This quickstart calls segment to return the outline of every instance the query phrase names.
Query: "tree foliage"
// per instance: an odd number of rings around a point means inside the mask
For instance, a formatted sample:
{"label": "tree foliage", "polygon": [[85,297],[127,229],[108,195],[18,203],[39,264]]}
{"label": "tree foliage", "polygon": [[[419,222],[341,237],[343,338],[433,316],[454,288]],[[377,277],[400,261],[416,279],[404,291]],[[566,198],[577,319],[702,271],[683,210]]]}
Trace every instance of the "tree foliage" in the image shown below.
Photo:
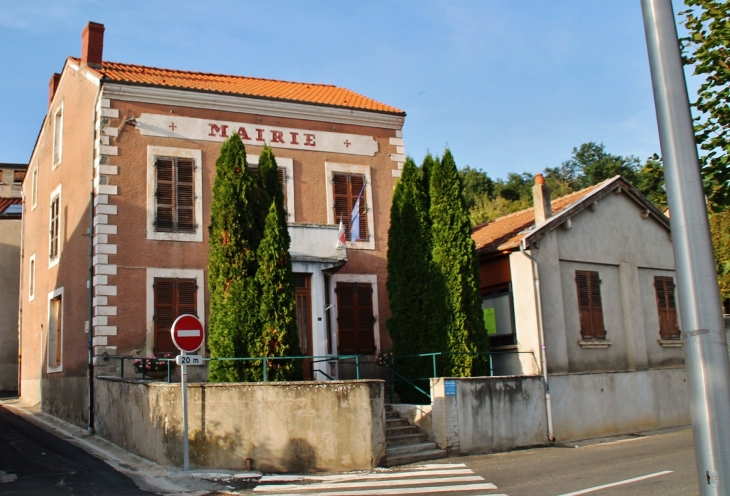
{"label": "tree foliage", "polygon": [[[430,181],[430,205],[432,258],[436,276],[443,282],[446,310],[444,316],[444,330],[439,334],[440,350],[459,353],[467,353],[487,350],[488,342],[482,319],[481,300],[478,293],[479,284],[478,267],[474,243],[471,237],[471,226],[460,180],[452,153],[448,148],[440,160],[434,160]],[[441,363],[441,375],[461,377],[480,374],[471,368],[483,362],[467,354],[447,355]]]}
{"label": "tree foliage", "polygon": [[[265,147],[259,162],[259,177],[252,174],[247,165],[245,149],[240,137],[234,134],[222,145],[220,155],[216,163],[216,176],[213,186],[209,232],[208,284],[210,292],[210,327],[208,344],[212,358],[224,358],[258,356],[284,356],[299,353],[295,316],[294,285],[289,254],[289,239],[283,202],[283,193],[277,176],[275,159],[270,149]],[[209,381],[214,382],[233,382],[262,380],[262,364],[249,361],[213,361],[210,365]],[[273,361],[270,365],[270,380],[289,380],[301,377],[301,365]]]}
{"label": "tree foliage", "polygon": [[730,0],[684,0],[690,9],[679,13],[684,18],[683,23],[689,35],[681,40],[686,64],[694,67],[694,74],[705,78],[698,91],[698,99],[692,104],[699,114],[696,120],[695,131],[697,141],[702,151],[701,164],[710,203],[716,211],[730,206]]}

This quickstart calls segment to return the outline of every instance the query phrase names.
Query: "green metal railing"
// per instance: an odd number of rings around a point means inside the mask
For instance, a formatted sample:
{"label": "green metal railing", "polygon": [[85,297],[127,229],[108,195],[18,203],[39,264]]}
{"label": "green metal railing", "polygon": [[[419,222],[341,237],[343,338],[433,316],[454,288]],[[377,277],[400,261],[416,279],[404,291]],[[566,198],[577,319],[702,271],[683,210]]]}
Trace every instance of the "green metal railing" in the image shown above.
{"label": "green metal railing", "polygon": [[[399,382],[408,384],[418,392],[425,396],[430,403],[432,398],[430,394],[416,384],[415,381],[426,381],[439,376],[438,372],[437,357],[441,356],[456,355],[463,355],[474,356],[487,355],[489,367],[489,376],[494,376],[493,355],[507,355],[530,354],[537,365],[536,357],[532,351],[498,351],[496,352],[437,352],[408,355],[394,356],[389,358],[388,363],[384,366],[388,369],[389,377],[388,383],[389,393],[389,398],[391,405],[393,402],[393,388],[394,384]],[[407,378],[396,370],[393,363],[404,359],[425,358],[431,356],[432,373],[429,377]],[[393,375],[399,377],[394,380]]]}
{"label": "green metal railing", "polygon": [[[356,379],[360,380],[360,360],[363,355],[325,355],[323,356],[295,356],[273,357],[243,357],[221,358],[210,358],[204,357],[203,360],[207,362],[214,361],[261,361],[263,382],[268,382],[268,370],[270,361],[285,360],[313,360],[310,363],[310,368],[312,380],[316,379],[314,374],[319,373],[332,380],[333,378],[324,372],[313,367],[315,363],[338,361],[351,359],[355,360]],[[104,360],[120,360],[120,378],[125,378],[124,365],[126,360],[136,360],[141,361],[142,365],[141,370],[141,376],[142,380],[146,380],[149,373],[147,370],[147,363],[151,361],[162,362],[167,362],[167,383],[172,382],[172,375],[174,358],[160,358],[144,357],[122,356],[106,356]]]}

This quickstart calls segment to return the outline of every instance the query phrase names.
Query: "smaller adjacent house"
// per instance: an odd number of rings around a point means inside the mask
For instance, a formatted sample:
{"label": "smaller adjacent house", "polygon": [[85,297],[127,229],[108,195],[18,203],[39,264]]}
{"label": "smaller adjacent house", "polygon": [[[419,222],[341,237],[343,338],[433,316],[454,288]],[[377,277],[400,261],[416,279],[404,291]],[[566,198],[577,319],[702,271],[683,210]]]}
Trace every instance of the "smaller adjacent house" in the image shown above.
{"label": "smaller adjacent house", "polygon": [[21,222],[22,210],[21,187],[27,168],[27,164],[0,163],[0,287],[2,291],[0,295],[0,391],[16,391],[18,387],[18,319],[21,236]]}
{"label": "smaller adjacent house", "polygon": [[542,176],[538,174],[533,190],[535,207],[517,212],[476,227],[472,234],[479,258],[483,307],[492,350],[506,352],[493,359],[496,375],[540,375],[546,365],[555,436],[559,439],[577,439],[689,423],[689,416],[683,353],[676,300],[675,269],[669,219],[620,175],[553,201]]}

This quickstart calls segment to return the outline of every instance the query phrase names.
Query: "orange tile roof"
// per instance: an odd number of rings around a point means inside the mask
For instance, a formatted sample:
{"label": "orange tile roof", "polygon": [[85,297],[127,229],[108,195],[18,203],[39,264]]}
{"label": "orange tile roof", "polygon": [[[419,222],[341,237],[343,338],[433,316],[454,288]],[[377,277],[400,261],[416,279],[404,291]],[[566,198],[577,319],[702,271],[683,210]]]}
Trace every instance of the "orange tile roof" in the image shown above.
{"label": "orange tile roof", "polygon": [[13,205],[22,204],[22,199],[20,198],[0,198],[0,215],[2,215],[9,206]]}
{"label": "orange tile roof", "polygon": [[[106,80],[113,81],[190,90],[195,90],[297,102],[398,114],[405,114],[402,110],[379,102],[347,89],[332,85],[295,82],[248,77],[176,70],[104,61],[99,69],[88,68]],[[80,60],[73,57],[68,59],[79,65]]]}
{"label": "orange tile roof", "polygon": [[[471,236],[476,245],[476,250],[482,252],[490,252],[517,249],[526,233],[524,231],[533,226],[535,222],[534,208],[527,209],[504,216],[474,228]],[[551,202],[553,216],[557,214],[579,201],[609,181],[613,181],[615,177],[608,180],[559,198]]]}

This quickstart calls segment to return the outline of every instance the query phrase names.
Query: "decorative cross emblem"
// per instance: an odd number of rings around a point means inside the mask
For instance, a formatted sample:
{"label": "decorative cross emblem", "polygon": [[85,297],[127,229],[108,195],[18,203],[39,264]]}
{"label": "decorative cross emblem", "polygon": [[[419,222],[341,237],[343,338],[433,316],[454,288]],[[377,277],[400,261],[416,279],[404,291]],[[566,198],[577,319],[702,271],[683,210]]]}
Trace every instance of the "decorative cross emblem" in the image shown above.
{"label": "decorative cross emblem", "polygon": [[349,147],[352,143],[349,142],[349,140],[347,140],[342,144],[345,144],[346,148],[350,149],[349,148]]}
{"label": "decorative cross emblem", "polygon": [[174,122],[168,127],[174,132],[177,127],[174,123]]}

